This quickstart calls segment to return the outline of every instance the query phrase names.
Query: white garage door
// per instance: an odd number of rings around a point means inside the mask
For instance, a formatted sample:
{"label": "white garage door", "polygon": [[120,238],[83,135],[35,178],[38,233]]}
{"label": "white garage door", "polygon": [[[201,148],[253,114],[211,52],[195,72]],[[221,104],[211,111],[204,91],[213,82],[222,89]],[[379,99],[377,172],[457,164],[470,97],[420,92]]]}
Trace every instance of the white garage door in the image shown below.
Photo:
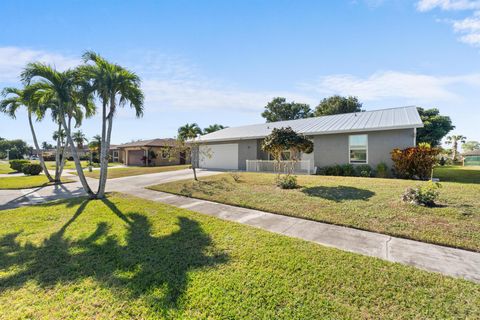
{"label": "white garage door", "polygon": [[[238,170],[238,144],[217,144],[213,145],[204,145],[200,146],[200,168],[215,169]],[[211,157],[206,156],[207,154]]]}

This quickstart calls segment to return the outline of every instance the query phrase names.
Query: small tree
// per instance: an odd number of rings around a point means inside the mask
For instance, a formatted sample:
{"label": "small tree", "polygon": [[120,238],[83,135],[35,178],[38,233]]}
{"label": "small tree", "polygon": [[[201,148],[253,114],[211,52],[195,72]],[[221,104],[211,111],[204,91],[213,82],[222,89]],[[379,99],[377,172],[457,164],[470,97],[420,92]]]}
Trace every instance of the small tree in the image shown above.
{"label": "small tree", "polygon": [[308,139],[302,135],[297,134],[290,126],[286,128],[274,128],[270,134],[264,140],[262,144],[262,149],[267,152],[270,153],[275,160],[274,170],[280,175],[282,155],[283,151],[290,151],[291,159],[291,165],[289,169],[287,166],[288,174],[294,173],[294,168],[295,164],[298,160],[298,156],[300,152],[307,153],[311,153],[313,150],[313,143]]}
{"label": "small tree", "polygon": [[396,176],[400,178],[406,178],[408,179],[415,178],[423,180],[428,180],[431,176],[434,165],[437,163],[437,157],[441,150],[437,148],[432,148],[428,143],[421,143],[416,147],[412,147],[404,149],[395,149],[391,152],[391,156],[394,163],[393,168]]}
{"label": "small tree", "polygon": [[186,154],[190,153],[191,167],[194,176],[194,180],[198,181],[196,169],[199,168],[200,162],[208,158],[212,158],[213,155],[211,150],[208,145],[204,144],[197,140],[192,140],[186,141],[179,138],[175,142],[172,146],[162,148],[162,152],[165,151],[168,155],[169,161],[175,160],[177,156],[178,156],[182,153]]}
{"label": "small tree", "polygon": [[467,138],[465,136],[461,135],[450,135],[452,136],[447,136],[446,140],[446,144],[451,144],[452,146],[452,160],[455,161],[457,160],[458,152],[458,143],[462,143],[463,144],[465,143]]}

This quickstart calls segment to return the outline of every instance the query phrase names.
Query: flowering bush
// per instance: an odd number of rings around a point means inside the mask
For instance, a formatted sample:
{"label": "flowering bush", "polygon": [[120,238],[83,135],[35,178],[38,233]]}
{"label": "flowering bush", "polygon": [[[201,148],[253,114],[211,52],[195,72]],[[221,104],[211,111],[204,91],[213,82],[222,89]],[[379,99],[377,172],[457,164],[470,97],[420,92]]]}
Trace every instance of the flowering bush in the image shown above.
{"label": "flowering bush", "polygon": [[418,205],[423,205],[429,207],[435,206],[435,201],[439,195],[438,189],[442,186],[438,183],[428,182],[427,184],[414,188],[407,188],[402,197],[402,201]]}
{"label": "flowering bush", "polygon": [[402,149],[395,149],[391,152],[391,156],[394,163],[393,170],[396,176],[400,178],[428,180],[430,177],[433,167],[437,161],[437,155],[439,154],[440,150],[436,148],[432,148],[428,143],[421,143],[416,147],[412,147],[401,150]]}

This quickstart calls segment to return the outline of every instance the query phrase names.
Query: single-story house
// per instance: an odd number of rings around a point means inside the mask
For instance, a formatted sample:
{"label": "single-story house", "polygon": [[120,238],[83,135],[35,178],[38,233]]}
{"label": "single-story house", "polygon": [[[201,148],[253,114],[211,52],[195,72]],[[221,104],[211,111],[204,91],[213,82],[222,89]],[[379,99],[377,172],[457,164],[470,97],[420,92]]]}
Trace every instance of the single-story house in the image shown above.
{"label": "single-story house", "polygon": [[146,166],[144,165],[152,166],[173,165],[189,163],[190,159],[189,152],[184,151],[177,148],[178,142],[174,139],[168,138],[166,139],[159,139],[143,140],[117,145],[116,149],[112,150],[113,154],[112,157],[115,158],[115,150],[117,151],[118,161],[126,165],[139,166]]}
{"label": "single-story house", "polygon": [[[395,148],[406,148],[416,145],[416,129],[424,126],[415,106],[325,116],[308,118],[304,119],[257,124],[237,127],[231,127],[198,137],[200,151],[198,164],[200,168],[231,170],[266,171],[270,170],[258,170],[259,166],[265,168],[264,164],[273,159],[261,149],[262,140],[275,128],[290,127],[298,133],[304,135],[314,143],[314,151],[310,154],[303,154],[299,156],[303,166],[308,166],[308,172],[313,173],[316,168],[338,164],[367,164],[373,167],[382,162],[392,166],[390,152]],[[284,158],[288,160],[290,156],[286,151]]]}
{"label": "single-story house", "polygon": [[463,158],[463,162],[464,166],[480,166],[480,150],[475,150],[467,152],[466,152],[462,154]]}

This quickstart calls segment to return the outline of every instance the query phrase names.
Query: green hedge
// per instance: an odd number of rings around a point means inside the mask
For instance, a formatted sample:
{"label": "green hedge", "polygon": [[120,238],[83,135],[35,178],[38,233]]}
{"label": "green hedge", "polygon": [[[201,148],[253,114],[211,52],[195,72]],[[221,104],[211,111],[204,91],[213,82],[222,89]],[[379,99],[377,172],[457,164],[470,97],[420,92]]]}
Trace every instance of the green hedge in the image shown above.
{"label": "green hedge", "polygon": [[30,164],[30,161],[22,159],[16,159],[18,160],[13,160],[9,161],[11,169],[12,169],[18,172],[22,172],[23,165]]}
{"label": "green hedge", "polygon": [[23,165],[22,170],[22,172],[26,175],[38,175],[42,172],[42,168],[40,164],[34,164],[31,163]]}

